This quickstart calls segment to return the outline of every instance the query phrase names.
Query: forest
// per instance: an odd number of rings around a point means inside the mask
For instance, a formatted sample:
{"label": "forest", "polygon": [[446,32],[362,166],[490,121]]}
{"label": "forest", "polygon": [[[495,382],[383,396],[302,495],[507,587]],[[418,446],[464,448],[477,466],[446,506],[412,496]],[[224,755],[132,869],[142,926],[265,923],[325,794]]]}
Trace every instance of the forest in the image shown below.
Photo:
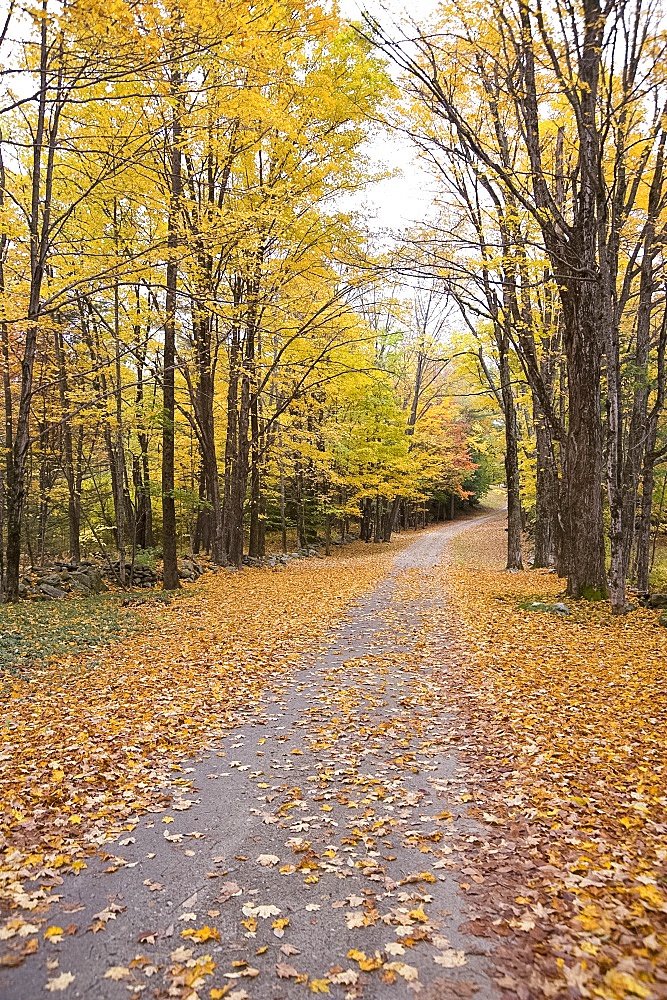
{"label": "forest", "polygon": [[[535,567],[554,566],[573,596],[608,597],[616,614],[625,611],[627,583],[646,594],[655,544],[665,517],[665,176],[664,62],[659,17],[641,4],[584,5],[567,16],[558,8],[494,5],[492,18],[458,2],[442,8],[433,23],[408,30],[365,14],[355,23],[318,4],[224,5],[78,2],[23,10],[12,1],[4,21],[0,161],[0,293],[4,455],[0,492],[3,596],[13,602],[25,589],[21,572],[54,558],[114,560],[121,585],[141,560],[163,559],[165,589],[178,586],[177,554],[207,552],[214,564],[235,566],[272,548],[285,551],[349,533],[387,541],[394,530],[444,517],[458,504],[478,501],[491,482],[505,481],[508,499],[508,568],[523,568],[522,535]],[[434,190],[433,212],[401,233],[375,234],[357,199],[392,169],[369,156],[369,137],[377,127],[409,137]]]}
{"label": "forest", "polygon": [[19,596],[21,566],[64,554],[77,564],[90,551],[116,559],[121,583],[147,551],[164,557],[164,588],[178,586],[177,551],[209,552],[213,563],[234,566],[264,554],[267,527],[280,548],[309,546],[319,534],[347,533],[351,516],[364,537],[389,540],[393,523],[422,523],[428,504],[440,517],[454,499],[474,496],[474,421],[444,393],[447,357],[433,327],[432,299],[392,295],[382,260],[372,255],[361,219],[338,208],[341,192],[356,192],[373,178],[362,148],[372,119],[393,89],[387,72],[357,31],[316,7],[246,10],[244,6],[159,10],[148,5],[107,12],[84,5],[34,16],[38,35],[15,54],[5,98],[2,150],[2,332],[5,463],[2,494],[5,595],[9,601]]}

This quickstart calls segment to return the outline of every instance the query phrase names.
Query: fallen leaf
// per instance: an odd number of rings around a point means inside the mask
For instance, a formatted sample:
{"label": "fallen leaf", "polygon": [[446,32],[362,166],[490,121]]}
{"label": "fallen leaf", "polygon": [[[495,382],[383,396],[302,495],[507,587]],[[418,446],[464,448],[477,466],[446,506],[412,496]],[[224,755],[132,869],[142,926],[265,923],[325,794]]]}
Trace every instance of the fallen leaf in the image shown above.
{"label": "fallen leaf", "polygon": [[63,991],[74,981],[75,975],[69,972],[63,972],[58,976],[48,981],[45,986],[46,989],[52,992]]}
{"label": "fallen leaf", "polygon": [[116,981],[118,981],[131,975],[129,968],[118,966],[111,967],[105,972],[104,977]]}
{"label": "fallen leaf", "polygon": [[286,963],[278,962],[276,965],[276,972],[279,978],[296,978],[298,972],[296,968]]}

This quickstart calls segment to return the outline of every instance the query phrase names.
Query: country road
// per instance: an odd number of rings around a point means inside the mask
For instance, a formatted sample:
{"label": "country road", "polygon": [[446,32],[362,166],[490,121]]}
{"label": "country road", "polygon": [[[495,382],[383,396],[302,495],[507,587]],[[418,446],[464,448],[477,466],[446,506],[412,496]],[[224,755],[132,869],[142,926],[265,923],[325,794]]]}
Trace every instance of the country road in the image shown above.
{"label": "country road", "polygon": [[[448,726],[449,706],[432,674],[432,650],[422,634],[429,604],[447,599],[429,586],[429,574],[451,538],[479,520],[453,523],[421,535],[395,558],[392,571],[375,590],[352,607],[309,664],[297,670],[237,728],[173,772],[172,805],[142,818],[76,877],[66,876],[46,922],[57,931],[19,967],[0,970],[1,1000],[37,1000],[47,994],[101,1000],[132,997],[288,1000],[319,992],[341,997],[387,1000],[418,995],[425,1000],[472,997],[489,1000],[497,995],[489,975],[488,943],[460,930],[468,916],[458,893],[455,857],[461,844],[480,835],[460,797],[467,787],[453,750],[439,743]],[[439,664],[450,654],[440,638]]]}

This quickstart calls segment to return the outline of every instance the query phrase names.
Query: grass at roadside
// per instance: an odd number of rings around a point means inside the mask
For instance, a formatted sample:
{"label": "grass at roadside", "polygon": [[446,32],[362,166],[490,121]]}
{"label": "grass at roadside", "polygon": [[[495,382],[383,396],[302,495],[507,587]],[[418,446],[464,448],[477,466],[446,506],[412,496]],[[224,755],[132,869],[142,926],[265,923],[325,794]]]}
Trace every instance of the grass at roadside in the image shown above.
{"label": "grass at roadside", "polygon": [[[605,605],[568,601],[573,613],[568,619],[527,611],[520,606],[530,599],[555,600],[564,591],[564,582],[548,572],[503,573],[505,535],[501,519],[467,531],[453,540],[451,565],[442,571],[441,584],[450,594],[442,626],[455,633],[463,648],[459,664],[451,668],[452,694],[464,718],[465,748],[463,755],[475,777],[475,815],[491,817],[490,854],[479,862],[486,882],[497,886],[486,914],[504,940],[505,952],[521,956],[513,979],[511,966],[506,986],[511,996],[525,980],[533,997],[657,998],[667,996],[667,629],[659,627],[657,613],[644,610],[613,619]],[[513,841],[521,845],[521,857],[507,852]],[[507,862],[509,874],[498,879],[497,868]]]}
{"label": "grass at roadside", "polygon": [[41,667],[52,658],[103,647],[135,632],[137,627],[130,609],[123,609],[119,595],[99,595],[101,596],[63,601],[25,602],[0,606],[0,672],[15,674],[29,667]]}

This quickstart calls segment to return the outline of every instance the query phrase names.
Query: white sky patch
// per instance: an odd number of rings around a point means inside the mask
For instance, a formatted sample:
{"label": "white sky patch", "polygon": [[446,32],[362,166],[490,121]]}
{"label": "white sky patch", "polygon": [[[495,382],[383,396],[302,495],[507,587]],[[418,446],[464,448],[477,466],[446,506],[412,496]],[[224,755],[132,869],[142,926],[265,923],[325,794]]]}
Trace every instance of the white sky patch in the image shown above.
{"label": "white sky patch", "polygon": [[[341,199],[341,208],[362,210],[368,217],[370,229],[379,236],[389,231],[399,234],[416,224],[423,223],[433,212],[435,178],[419,162],[416,149],[408,137],[397,131],[379,129],[364,151],[371,161],[372,167],[379,169],[385,168],[398,173],[369,187],[364,193]],[[398,0],[383,2],[372,0],[362,3],[357,0],[340,0],[340,13],[350,20],[361,21],[364,9],[390,30],[393,24],[398,25],[406,17],[406,5]],[[416,23],[426,25],[433,16],[438,6],[436,0],[412,0],[409,6],[409,16]]]}

